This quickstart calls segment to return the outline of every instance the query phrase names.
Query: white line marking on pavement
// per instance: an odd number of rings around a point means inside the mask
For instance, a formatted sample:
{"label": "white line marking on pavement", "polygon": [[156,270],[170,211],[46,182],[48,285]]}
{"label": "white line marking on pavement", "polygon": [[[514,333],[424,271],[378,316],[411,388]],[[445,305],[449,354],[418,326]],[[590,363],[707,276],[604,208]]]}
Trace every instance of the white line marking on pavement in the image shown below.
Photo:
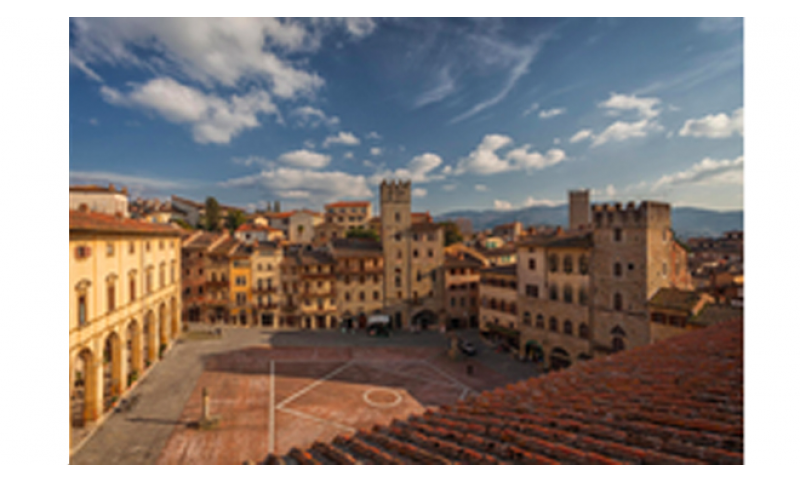
{"label": "white line marking on pavement", "polygon": [[298,398],[336,375],[352,365],[355,362],[351,360],[330,373],[319,379],[283,400],[277,406],[278,410],[283,410],[285,405]]}
{"label": "white line marking on pavement", "polygon": [[426,361],[425,363],[439,373],[450,380],[454,382],[463,388],[470,390],[474,392],[475,390],[463,383],[458,380],[431,363]]}
{"label": "white line marking on pavement", "polygon": [[299,411],[291,409],[284,408],[280,408],[279,410],[286,413],[292,414],[299,417],[308,419],[336,427],[349,432],[357,432],[355,428],[335,422],[327,420]]}
{"label": "white line marking on pavement", "polygon": [[[359,363],[369,366],[377,370],[402,377],[445,386],[453,386],[462,387],[463,385],[447,381],[436,380],[411,374],[406,374],[381,366],[379,362],[365,363],[363,361]],[[424,363],[424,360],[418,360],[419,363]]]}

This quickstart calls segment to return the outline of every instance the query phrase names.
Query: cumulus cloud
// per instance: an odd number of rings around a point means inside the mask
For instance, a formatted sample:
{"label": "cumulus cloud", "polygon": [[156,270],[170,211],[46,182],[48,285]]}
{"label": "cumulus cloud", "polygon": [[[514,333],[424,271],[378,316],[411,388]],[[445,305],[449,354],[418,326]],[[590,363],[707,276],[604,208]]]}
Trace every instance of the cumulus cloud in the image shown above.
{"label": "cumulus cloud", "polygon": [[700,119],[690,119],[685,122],[678,134],[683,137],[689,136],[699,138],[703,137],[708,138],[727,138],[736,135],[743,136],[744,123],[743,114],[743,108],[739,108],[732,112],[730,118],[726,113],[721,113],[714,115],[710,114]]}
{"label": "cumulus cloud", "polygon": [[444,174],[434,174],[435,169],[441,165],[443,161],[439,156],[433,153],[425,153],[411,159],[405,168],[401,168],[394,170],[384,170],[377,172],[370,177],[371,184],[378,184],[385,179],[396,179],[409,180],[415,183],[424,183],[444,179]]}
{"label": "cumulus cloud", "polygon": [[565,108],[553,108],[548,110],[541,110],[539,113],[539,118],[543,119],[547,119],[561,115],[567,112]]}
{"label": "cumulus cloud", "polygon": [[663,176],[653,184],[652,191],[688,184],[706,185],[729,184],[743,184],[743,155],[731,160],[726,159],[720,160],[716,160],[709,158],[705,158],[688,169],[683,171]]}
{"label": "cumulus cloud", "polygon": [[360,140],[356,136],[349,132],[340,132],[334,136],[328,136],[324,141],[322,146],[326,148],[333,144],[352,145],[360,145]]}
{"label": "cumulus cloud", "polygon": [[497,210],[503,211],[512,210],[513,208],[512,204],[510,202],[501,200],[494,200],[494,209]]}
{"label": "cumulus cloud", "polygon": [[374,194],[369,188],[365,177],[337,171],[326,172],[283,167],[270,170],[264,170],[257,174],[229,180],[219,183],[224,188],[240,188],[261,190],[266,189],[277,196],[283,198],[305,199],[312,203],[319,204],[346,197],[370,197]]}
{"label": "cumulus cloud", "polygon": [[615,114],[621,111],[635,110],[641,118],[650,119],[656,117],[661,112],[654,107],[661,102],[659,98],[641,98],[634,95],[617,94],[612,92],[609,98],[605,101],[601,102],[598,106],[609,110],[610,114]]}
{"label": "cumulus cloud", "polygon": [[378,156],[382,154],[382,149],[378,147],[374,147],[370,149],[370,154],[374,156]]}
{"label": "cumulus cloud", "polygon": [[474,187],[475,190],[480,192],[484,192],[488,191],[488,187],[486,185],[482,184],[476,184]]}
{"label": "cumulus cloud", "polygon": [[559,205],[558,202],[546,199],[536,199],[530,195],[523,201],[522,206],[526,208],[536,206],[542,206],[551,207]]}
{"label": "cumulus cloud", "polygon": [[530,151],[531,147],[527,145],[511,150],[504,156],[498,155],[498,151],[513,144],[513,139],[505,135],[491,134],[485,136],[477,148],[466,157],[460,160],[456,166],[455,174],[471,173],[482,174],[492,174],[518,170],[539,170],[557,164],[566,159],[565,151],[558,149],[551,149],[545,154]]}
{"label": "cumulus cloud", "polygon": [[427,189],[421,188],[416,188],[412,189],[412,195],[413,197],[424,198],[427,194]]}
{"label": "cumulus cloud", "polygon": [[658,122],[647,119],[643,119],[636,122],[616,121],[599,134],[592,136],[593,140],[591,146],[593,147],[602,145],[610,141],[622,141],[633,138],[639,138],[646,137],[648,133],[662,130],[663,128]]}
{"label": "cumulus cloud", "polygon": [[291,115],[296,118],[298,125],[303,126],[317,127],[321,124],[331,127],[337,125],[340,121],[337,116],[328,116],[320,109],[309,106],[302,106],[292,110]]}
{"label": "cumulus cloud", "polygon": [[285,53],[313,51],[319,48],[324,31],[298,21],[268,18],[77,18],[70,21],[73,42],[70,51],[86,65],[101,64],[121,65],[143,69],[163,75],[176,72],[207,86],[218,84],[232,89],[248,80],[267,83],[273,96],[287,98],[314,93],[324,85],[324,80],[315,73],[304,70],[281,56]]}
{"label": "cumulus cloud", "polygon": [[318,153],[303,149],[282,154],[278,157],[278,161],[283,164],[303,168],[323,168],[329,164],[331,157],[328,155]]}
{"label": "cumulus cloud", "polygon": [[213,143],[220,144],[227,144],[245,129],[250,129],[260,126],[258,114],[273,114],[280,118],[280,114],[267,91],[254,90],[243,96],[233,95],[227,100],[213,95],[206,94],[194,88],[183,85],[170,78],[156,78],[144,84],[134,84],[131,91],[123,93],[107,86],[102,86],[100,91],[103,98],[111,104],[149,110],[157,113],[172,123],[190,125],[195,142],[203,144]]}

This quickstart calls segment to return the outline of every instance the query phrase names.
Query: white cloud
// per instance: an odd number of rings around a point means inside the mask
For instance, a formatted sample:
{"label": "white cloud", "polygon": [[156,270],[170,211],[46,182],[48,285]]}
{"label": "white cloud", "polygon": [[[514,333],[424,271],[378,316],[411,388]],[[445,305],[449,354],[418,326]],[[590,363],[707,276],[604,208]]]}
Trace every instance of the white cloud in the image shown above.
{"label": "white cloud", "polygon": [[374,147],[370,149],[370,154],[374,156],[380,156],[382,153],[382,149],[378,147]]}
{"label": "white cloud", "polygon": [[301,168],[323,168],[329,164],[331,157],[328,155],[318,153],[303,149],[282,154],[278,157],[278,161],[283,164]]}
{"label": "white cloud", "polygon": [[74,66],[83,72],[86,76],[95,81],[103,83],[103,79],[93,70],[86,65],[84,61],[79,58],[77,54],[70,50],[69,57],[69,62],[71,66]]}
{"label": "white cloud", "polygon": [[685,122],[678,135],[685,137],[688,136],[700,138],[700,137],[711,138],[727,138],[736,134],[743,136],[744,123],[743,114],[743,108],[739,108],[734,111],[730,117],[724,113],[720,113],[715,115],[708,115],[699,119],[690,119]]}
{"label": "white cloud", "polygon": [[452,167],[449,165],[445,165],[447,166],[444,166],[441,172],[444,175],[448,175],[452,173],[453,171]]}
{"label": "white cloud", "polygon": [[354,157],[354,156],[353,152],[346,152],[345,154],[344,152],[343,158],[348,159],[353,159]]}
{"label": "white cloud", "polygon": [[298,125],[303,126],[317,127],[321,124],[324,124],[330,127],[339,124],[340,120],[337,116],[328,116],[320,109],[309,106],[303,106],[294,109],[290,114],[297,119]]}
{"label": "white cloud", "polygon": [[480,192],[484,192],[488,191],[488,187],[486,185],[482,184],[476,184],[474,187],[475,190]]}
{"label": "white cloud", "polygon": [[501,200],[494,200],[494,209],[497,210],[503,211],[512,210],[513,208],[512,204],[510,202]]}
{"label": "white cloud", "polygon": [[557,164],[566,159],[565,151],[558,149],[551,149],[544,155],[538,152],[530,152],[530,144],[512,150],[502,157],[498,155],[497,151],[507,147],[514,142],[508,135],[491,134],[485,136],[477,148],[466,157],[460,160],[456,166],[454,173],[458,175],[463,173],[492,174],[518,170],[542,169]]}
{"label": "white cloud", "polygon": [[374,131],[371,132],[366,135],[367,140],[368,139],[374,139],[379,140],[383,137]]}
{"label": "white cloud", "polygon": [[555,145],[560,145],[561,141],[561,139],[559,138],[554,138],[553,143]]}
{"label": "white cloud", "polygon": [[360,145],[360,140],[350,132],[340,132],[335,136],[328,136],[324,141],[322,146],[326,148],[333,144],[352,145]]}
{"label": "white cloud", "polygon": [[522,206],[528,208],[526,207],[539,206],[544,206],[551,207],[559,205],[558,202],[546,199],[540,199],[538,200],[531,196],[528,196],[523,202]]}
{"label": "white cloud", "polygon": [[314,149],[316,145],[315,144],[312,140],[306,140],[304,143],[304,147],[306,147],[308,149]]}
{"label": "white cloud", "polygon": [[424,183],[444,179],[444,174],[433,174],[434,170],[442,164],[442,159],[438,155],[431,153],[425,153],[411,159],[405,168],[401,168],[394,170],[384,170],[377,172],[370,177],[370,182],[377,185],[385,179],[396,179],[409,180],[415,183]]}
{"label": "white cloud", "polygon": [[369,160],[363,160],[362,162],[363,166],[371,168],[375,168],[375,164]]}
{"label": "white cloud", "polygon": [[725,159],[721,160],[715,160],[710,158],[706,158],[686,170],[679,172],[663,176],[653,184],[652,189],[654,191],[661,189],[674,187],[680,185],[692,184],[703,185],[736,184],[742,184],[744,163],[743,156],[740,156],[732,160]]}
{"label": "white cloud", "polygon": [[633,138],[639,138],[646,137],[648,133],[662,130],[663,128],[656,120],[643,119],[635,122],[616,121],[599,134],[593,136],[592,147],[600,146],[610,141],[622,141]]}
{"label": "white cloud", "polygon": [[172,123],[191,125],[194,141],[203,144],[211,143],[226,144],[244,130],[260,126],[258,115],[262,113],[280,115],[268,92],[255,90],[243,96],[232,95],[229,100],[205,94],[198,90],[181,84],[170,78],[156,78],[144,84],[134,84],[130,92],[123,93],[106,86],[101,87],[101,94],[106,101],[112,104],[131,107],[142,108],[156,112]]}
{"label": "white cloud", "polygon": [[610,197],[612,198],[616,196],[617,192],[613,184],[609,184],[606,188],[605,192],[606,196]]}
{"label": "white cloud", "polygon": [[539,113],[539,118],[543,119],[547,119],[561,115],[567,112],[565,108],[553,108],[548,110],[541,110]]}
{"label": "white cloud", "polygon": [[319,204],[346,197],[372,197],[372,191],[368,188],[366,178],[360,175],[354,175],[337,171],[324,172],[311,170],[280,167],[272,170],[264,170],[257,174],[229,180],[219,183],[223,187],[232,188],[267,189],[280,198],[303,198],[308,200],[312,203]]}
{"label": "white cloud", "polygon": [[416,188],[412,189],[412,195],[413,197],[424,198],[427,194],[427,189],[421,188]]}
{"label": "white cloud", "polygon": [[570,143],[577,143],[584,140],[589,139],[593,136],[592,130],[588,129],[584,129],[579,131],[574,135],[570,139]]}
{"label": "white cloud", "polygon": [[634,110],[638,112],[639,116],[646,119],[657,117],[660,111],[654,108],[661,102],[659,98],[640,98],[635,95],[627,95],[614,93],[612,92],[609,98],[605,101],[601,102],[598,106],[609,110],[613,113],[619,111]]}
{"label": "white cloud", "polygon": [[323,31],[297,21],[271,18],[75,18],[70,22],[73,44],[70,51],[86,65],[101,63],[136,67],[163,75],[177,72],[207,86],[217,84],[232,88],[247,80],[263,81],[268,84],[273,95],[284,98],[292,98],[300,94],[312,94],[324,85],[324,80],[315,73],[307,71],[280,57],[277,53],[311,51],[319,48]]}
{"label": "white cloud", "polygon": [[454,184],[446,184],[448,185],[443,185],[442,188],[445,191],[452,191],[456,189],[458,185]]}
{"label": "white cloud", "polygon": [[344,23],[349,34],[355,38],[362,38],[372,33],[377,28],[375,21],[370,18],[360,17],[352,17],[350,18],[345,18]]}
{"label": "white cloud", "polygon": [[257,156],[249,156],[244,158],[240,157],[235,157],[230,160],[235,164],[249,167],[255,165],[271,168],[275,166],[275,163],[263,157]]}
{"label": "white cloud", "polygon": [[530,107],[523,112],[523,117],[526,116],[535,111],[538,110],[539,107],[539,103],[533,103]]}
{"label": "white cloud", "polygon": [[439,71],[436,80],[436,85],[423,93],[414,101],[414,108],[420,108],[426,105],[440,101],[456,91],[455,83],[449,72],[451,67],[447,66]]}

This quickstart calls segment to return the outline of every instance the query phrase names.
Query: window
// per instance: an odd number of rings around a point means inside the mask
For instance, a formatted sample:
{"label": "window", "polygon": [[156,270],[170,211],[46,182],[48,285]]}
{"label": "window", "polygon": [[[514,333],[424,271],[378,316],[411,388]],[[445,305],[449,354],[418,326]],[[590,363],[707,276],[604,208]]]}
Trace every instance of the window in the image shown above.
{"label": "window", "polygon": [[558,289],[556,284],[552,284],[550,287],[550,300],[555,301],[559,300],[558,299]]}
{"label": "window", "polygon": [[132,302],[136,300],[136,280],[135,276],[130,276],[129,279],[129,287],[130,301]]}
{"label": "window", "polygon": [[573,334],[573,326],[571,321],[567,320],[564,322],[564,326],[563,328],[564,334],[571,335]]}
{"label": "window", "polygon": [[135,252],[135,245],[133,241],[132,241],[130,242],[129,243],[129,254],[134,254]]}
{"label": "window", "polygon": [[564,257],[563,265],[563,269],[566,274],[571,274],[573,270],[573,261],[572,256],[568,255]]}
{"label": "window", "polygon": [[359,300],[361,301],[365,301],[365,294],[362,290],[359,294]]}
{"label": "window", "polygon": [[161,240],[159,242],[159,250],[163,250],[164,248],[164,242],[165,241]]}
{"label": "window", "polygon": [[108,283],[107,293],[108,299],[108,312],[114,311],[115,307],[115,285],[113,281]]}
{"label": "window", "polygon": [[149,295],[152,291],[152,269],[147,270],[146,279],[146,291]]}
{"label": "window", "polygon": [[434,282],[436,281],[436,270],[433,270],[431,273],[431,281]]}
{"label": "window", "polygon": [[454,297],[452,297],[450,303],[451,307],[456,307],[456,298]]}
{"label": "window", "polygon": [[554,273],[557,272],[558,268],[558,260],[557,256],[553,254],[549,258],[549,266],[550,272]]}
{"label": "window", "polygon": [[523,316],[523,325],[527,326],[531,326],[532,324],[532,316],[530,312],[526,311]]}
{"label": "window", "polygon": [[536,260],[532,258],[530,260],[529,258],[528,264],[529,270],[535,270],[536,268]]}
{"label": "window", "polygon": [[538,285],[532,285],[528,284],[530,285],[526,285],[526,295],[530,297],[538,298],[539,296],[538,289]]}
{"label": "window", "polygon": [[582,286],[579,290],[579,303],[582,305],[587,305],[588,303],[588,296],[587,291]]}
{"label": "window", "polygon": [[579,337],[583,339],[589,339],[589,330],[588,326],[584,323],[581,323],[579,327]]}
{"label": "window", "polygon": [[84,326],[87,322],[86,301],[86,297],[85,293],[78,296],[78,318],[79,326]]}
{"label": "window", "polygon": [[398,232],[394,235],[395,241],[401,241],[402,236],[400,232]]}
{"label": "window", "polygon": [[418,255],[418,250],[415,249],[413,252],[413,257],[416,258],[417,258],[419,254]]}
{"label": "window", "polygon": [[145,248],[146,252],[150,252],[150,241],[146,241],[145,244]]}
{"label": "window", "polygon": [[614,310],[618,311],[622,311],[623,309],[623,304],[622,295],[618,293],[614,293]]}
{"label": "window", "polygon": [[401,213],[397,212],[395,214],[395,220],[396,222],[400,222],[401,219],[400,214]]}
{"label": "window", "polygon": [[161,263],[159,267],[159,287],[162,288],[165,286],[165,268],[164,263]]}
{"label": "window", "polygon": [[628,270],[630,271],[634,270],[634,265],[633,263],[629,263],[628,266]]}
{"label": "window", "polygon": [[236,295],[236,301],[237,305],[244,305],[246,302],[246,293],[241,292],[237,292]]}
{"label": "window", "polygon": [[618,262],[614,264],[613,269],[614,276],[619,277],[623,276],[622,275],[622,265]]}
{"label": "window", "polygon": [[432,249],[428,249],[428,257],[431,258],[434,256],[433,250]]}
{"label": "window", "polygon": [[397,255],[397,260],[402,259],[402,251],[398,250]]}
{"label": "window", "polygon": [[551,317],[549,321],[549,330],[553,332],[558,332],[558,322],[556,318],[555,317]]}
{"label": "window", "polygon": [[419,234],[415,233],[414,235],[413,233],[413,239],[415,242],[419,241]]}
{"label": "window", "polygon": [[614,240],[618,242],[622,240],[622,229],[620,228],[615,228],[614,231]]}
{"label": "window", "polygon": [[536,318],[536,327],[540,329],[543,329],[545,325],[544,324],[544,318],[542,314],[538,314]]}
{"label": "window", "polygon": [[620,337],[618,336],[613,338],[612,343],[612,351],[615,352],[623,351],[625,349],[625,345],[624,340]]}
{"label": "window", "polygon": [[396,287],[400,288],[402,284],[401,282],[401,278],[400,276],[396,276],[395,279],[395,283]]}
{"label": "window", "polygon": [[171,283],[175,283],[175,278],[176,266],[175,261],[172,261],[171,265],[170,276],[170,281]]}
{"label": "window", "polygon": [[112,256],[114,255],[114,247],[113,243],[107,243],[106,246],[106,250],[107,256],[111,257]]}
{"label": "window", "polygon": [[579,260],[579,265],[580,275],[584,275],[588,274],[588,258],[584,255],[582,255]]}
{"label": "window", "polygon": [[416,281],[419,282],[421,281],[422,277],[422,275],[420,271],[417,271],[416,277]]}
{"label": "window", "polygon": [[379,293],[378,291],[374,291],[373,294],[373,299],[377,301],[380,297],[379,298]]}
{"label": "window", "polygon": [[565,303],[572,303],[573,301],[573,291],[572,286],[568,285],[567,284],[564,288],[563,299]]}

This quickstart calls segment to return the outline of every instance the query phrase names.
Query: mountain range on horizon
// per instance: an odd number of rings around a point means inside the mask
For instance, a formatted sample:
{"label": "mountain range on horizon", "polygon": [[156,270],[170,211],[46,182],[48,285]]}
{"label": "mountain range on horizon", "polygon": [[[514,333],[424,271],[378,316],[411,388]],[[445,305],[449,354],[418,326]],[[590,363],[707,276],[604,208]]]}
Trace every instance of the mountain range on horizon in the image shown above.
{"label": "mountain range on horizon", "polygon": [[[512,210],[457,210],[434,216],[436,222],[465,218],[471,221],[474,230],[479,231],[491,228],[498,225],[518,221],[525,226],[568,226],[569,218],[568,204],[553,206],[535,206]],[[672,223],[673,229],[679,238],[684,239],[691,237],[717,237],[730,230],[743,230],[743,210],[719,211],[690,207],[672,207]]]}

